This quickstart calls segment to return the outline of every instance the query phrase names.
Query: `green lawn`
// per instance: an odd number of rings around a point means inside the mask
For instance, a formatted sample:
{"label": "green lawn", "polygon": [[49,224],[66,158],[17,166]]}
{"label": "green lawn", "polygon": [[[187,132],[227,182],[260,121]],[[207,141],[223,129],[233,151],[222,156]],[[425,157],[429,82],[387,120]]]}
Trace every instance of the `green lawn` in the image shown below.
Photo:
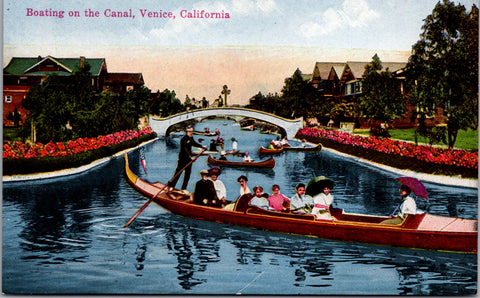
{"label": "green lawn", "polygon": [[[478,150],[478,130],[470,130],[470,129],[466,131],[462,130],[461,129],[458,133],[457,139],[455,144],[455,148],[469,150]],[[389,132],[391,136],[391,139],[405,140],[415,142],[415,128],[410,129],[390,129]],[[355,130],[355,134],[369,135],[369,130]],[[418,136],[418,142],[428,144],[428,139]],[[442,143],[440,143],[435,145],[446,145]]]}

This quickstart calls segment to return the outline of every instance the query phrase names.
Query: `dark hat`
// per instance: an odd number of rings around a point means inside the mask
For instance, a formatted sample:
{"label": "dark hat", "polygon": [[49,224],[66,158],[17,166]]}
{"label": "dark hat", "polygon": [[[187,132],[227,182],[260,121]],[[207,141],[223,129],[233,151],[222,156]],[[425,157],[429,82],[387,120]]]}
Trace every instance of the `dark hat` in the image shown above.
{"label": "dark hat", "polygon": [[330,179],[323,176],[319,176],[310,180],[306,188],[306,194],[312,196],[314,196],[322,192],[325,187],[328,187],[333,190],[334,184],[333,180]]}
{"label": "dark hat", "polygon": [[217,176],[221,174],[221,172],[219,168],[217,167],[212,167],[214,168],[210,168],[208,171],[210,175],[215,175]]}
{"label": "dark hat", "polygon": [[248,178],[246,176],[242,175],[241,176],[237,178],[237,182],[238,182],[243,179],[243,180],[248,181]]}

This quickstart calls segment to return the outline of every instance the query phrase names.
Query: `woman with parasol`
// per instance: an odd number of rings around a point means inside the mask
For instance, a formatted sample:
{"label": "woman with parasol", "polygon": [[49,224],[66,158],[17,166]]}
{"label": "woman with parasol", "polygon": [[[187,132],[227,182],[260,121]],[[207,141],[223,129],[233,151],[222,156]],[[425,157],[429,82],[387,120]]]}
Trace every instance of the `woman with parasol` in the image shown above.
{"label": "woman with parasol", "polygon": [[399,213],[395,217],[382,221],[381,224],[400,224],[404,221],[408,214],[414,215],[423,212],[417,212],[416,200],[409,195],[413,192],[416,196],[421,196],[428,200],[428,195],[426,190],[424,186],[421,182],[414,178],[408,177],[400,177],[395,179],[401,181],[400,191],[400,195],[402,198],[402,202],[400,205],[394,212],[399,208]]}
{"label": "woman with parasol", "polygon": [[313,179],[307,184],[306,193],[312,197],[314,204],[311,214],[314,214],[318,219],[327,220],[335,220],[335,218],[330,214],[329,209],[333,202],[334,198],[330,193],[331,189],[333,189],[334,183],[332,180],[323,176],[321,176]]}

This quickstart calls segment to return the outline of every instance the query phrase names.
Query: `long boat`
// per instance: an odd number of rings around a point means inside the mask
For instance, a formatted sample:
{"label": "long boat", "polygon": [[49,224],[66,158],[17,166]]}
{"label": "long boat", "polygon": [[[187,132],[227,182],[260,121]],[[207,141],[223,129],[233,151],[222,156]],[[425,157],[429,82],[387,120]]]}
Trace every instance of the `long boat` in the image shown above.
{"label": "long boat", "polygon": [[313,146],[297,147],[293,147],[289,146],[283,147],[283,150],[286,151],[321,151],[322,149],[322,145],[320,144],[315,145],[317,146]]}
{"label": "long boat", "polygon": [[260,147],[258,153],[260,155],[270,155],[282,153],[284,151],[300,151],[304,152],[315,151],[321,151],[322,149],[322,145],[320,144],[315,145],[317,146],[294,147],[290,146],[284,146],[281,148],[275,148],[271,149],[271,148]]}
{"label": "long boat", "polygon": [[275,161],[272,156],[268,159],[261,161],[254,161],[250,162],[236,161],[223,160],[217,159],[210,155],[209,154],[207,161],[208,164],[229,167],[244,167],[265,168],[274,168],[275,166]]}
{"label": "long boat", "polygon": [[127,155],[125,153],[125,173],[128,181],[135,189],[160,206],[173,214],[189,218],[251,228],[283,233],[308,236],[334,240],[400,247],[454,252],[477,253],[478,220],[447,217],[425,213],[407,216],[403,223],[397,225],[380,223],[390,217],[384,216],[366,215],[345,213],[343,209],[331,208],[331,213],[335,220],[325,220],[317,219],[313,214],[298,214],[269,211],[248,204],[248,200],[244,200],[245,196],[240,197],[232,210],[194,204],[190,196],[176,189],[166,192],[162,191],[166,185],[159,182],[151,183],[140,178],[132,172],[129,166]]}

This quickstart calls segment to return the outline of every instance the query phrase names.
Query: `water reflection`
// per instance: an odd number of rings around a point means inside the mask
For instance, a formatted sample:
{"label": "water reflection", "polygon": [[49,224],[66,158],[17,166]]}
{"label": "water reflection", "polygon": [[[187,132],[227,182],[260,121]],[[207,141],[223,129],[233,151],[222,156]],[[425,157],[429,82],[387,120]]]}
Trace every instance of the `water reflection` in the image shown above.
{"label": "water reflection", "polygon": [[[351,286],[345,289],[345,294],[368,293],[372,284],[371,275],[386,273],[390,276],[396,276],[396,280],[389,280],[390,283],[396,284],[397,294],[408,295],[428,295],[441,293],[445,295],[468,295],[476,292],[476,255],[453,254],[378,246],[339,242],[301,237],[237,228],[215,223],[201,223],[197,221],[176,217],[169,218],[167,222],[163,216],[158,226],[165,226],[168,248],[176,257],[178,263],[175,267],[177,271],[179,283],[183,289],[190,290],[197,286],[212,281],[202,277],[201,272],[212,270],[207,267],[211,264],[224,261],[219,257],[222,253],[220,243],[228,243],[234,247],[236,257],[235,261],[239,265],[260,267],[264,265],[273,266],[272,271],[279,270],[285,262],[291,267],[294,275],[290,285],[284,285],[284,287],[316,288],[334,287],[347,276],[354,275],[356,286]],[[463,286],[451,286],[443,280],[447,280]],[[265,285],[265,292],[269,293],[268,287],[273,285]],[[366,275],[363,279],[362,274]]]}
{"label": "water reflection", "polygon": [[[40,181],[22,182],[4,185],[3,192],[4,204],[10,204],[19,210],[23,228],[18,236],[22,239],[21,247],[27,251],[47,255],[51,253],[61,253],[88,249],[91,236],[89,232],[90,224],[94,216],[93,211],[107,212],[118,208],[118,200],[113,199],[118,197],[119,184],[124,182],[116,173],[122,169],[114,164],[110,164],[96,171],[101,171],[103,175],[95,175],[95,171],[76,176],[73,183],[69,177]],[[92,174],[97,178],[91,179]]]}

